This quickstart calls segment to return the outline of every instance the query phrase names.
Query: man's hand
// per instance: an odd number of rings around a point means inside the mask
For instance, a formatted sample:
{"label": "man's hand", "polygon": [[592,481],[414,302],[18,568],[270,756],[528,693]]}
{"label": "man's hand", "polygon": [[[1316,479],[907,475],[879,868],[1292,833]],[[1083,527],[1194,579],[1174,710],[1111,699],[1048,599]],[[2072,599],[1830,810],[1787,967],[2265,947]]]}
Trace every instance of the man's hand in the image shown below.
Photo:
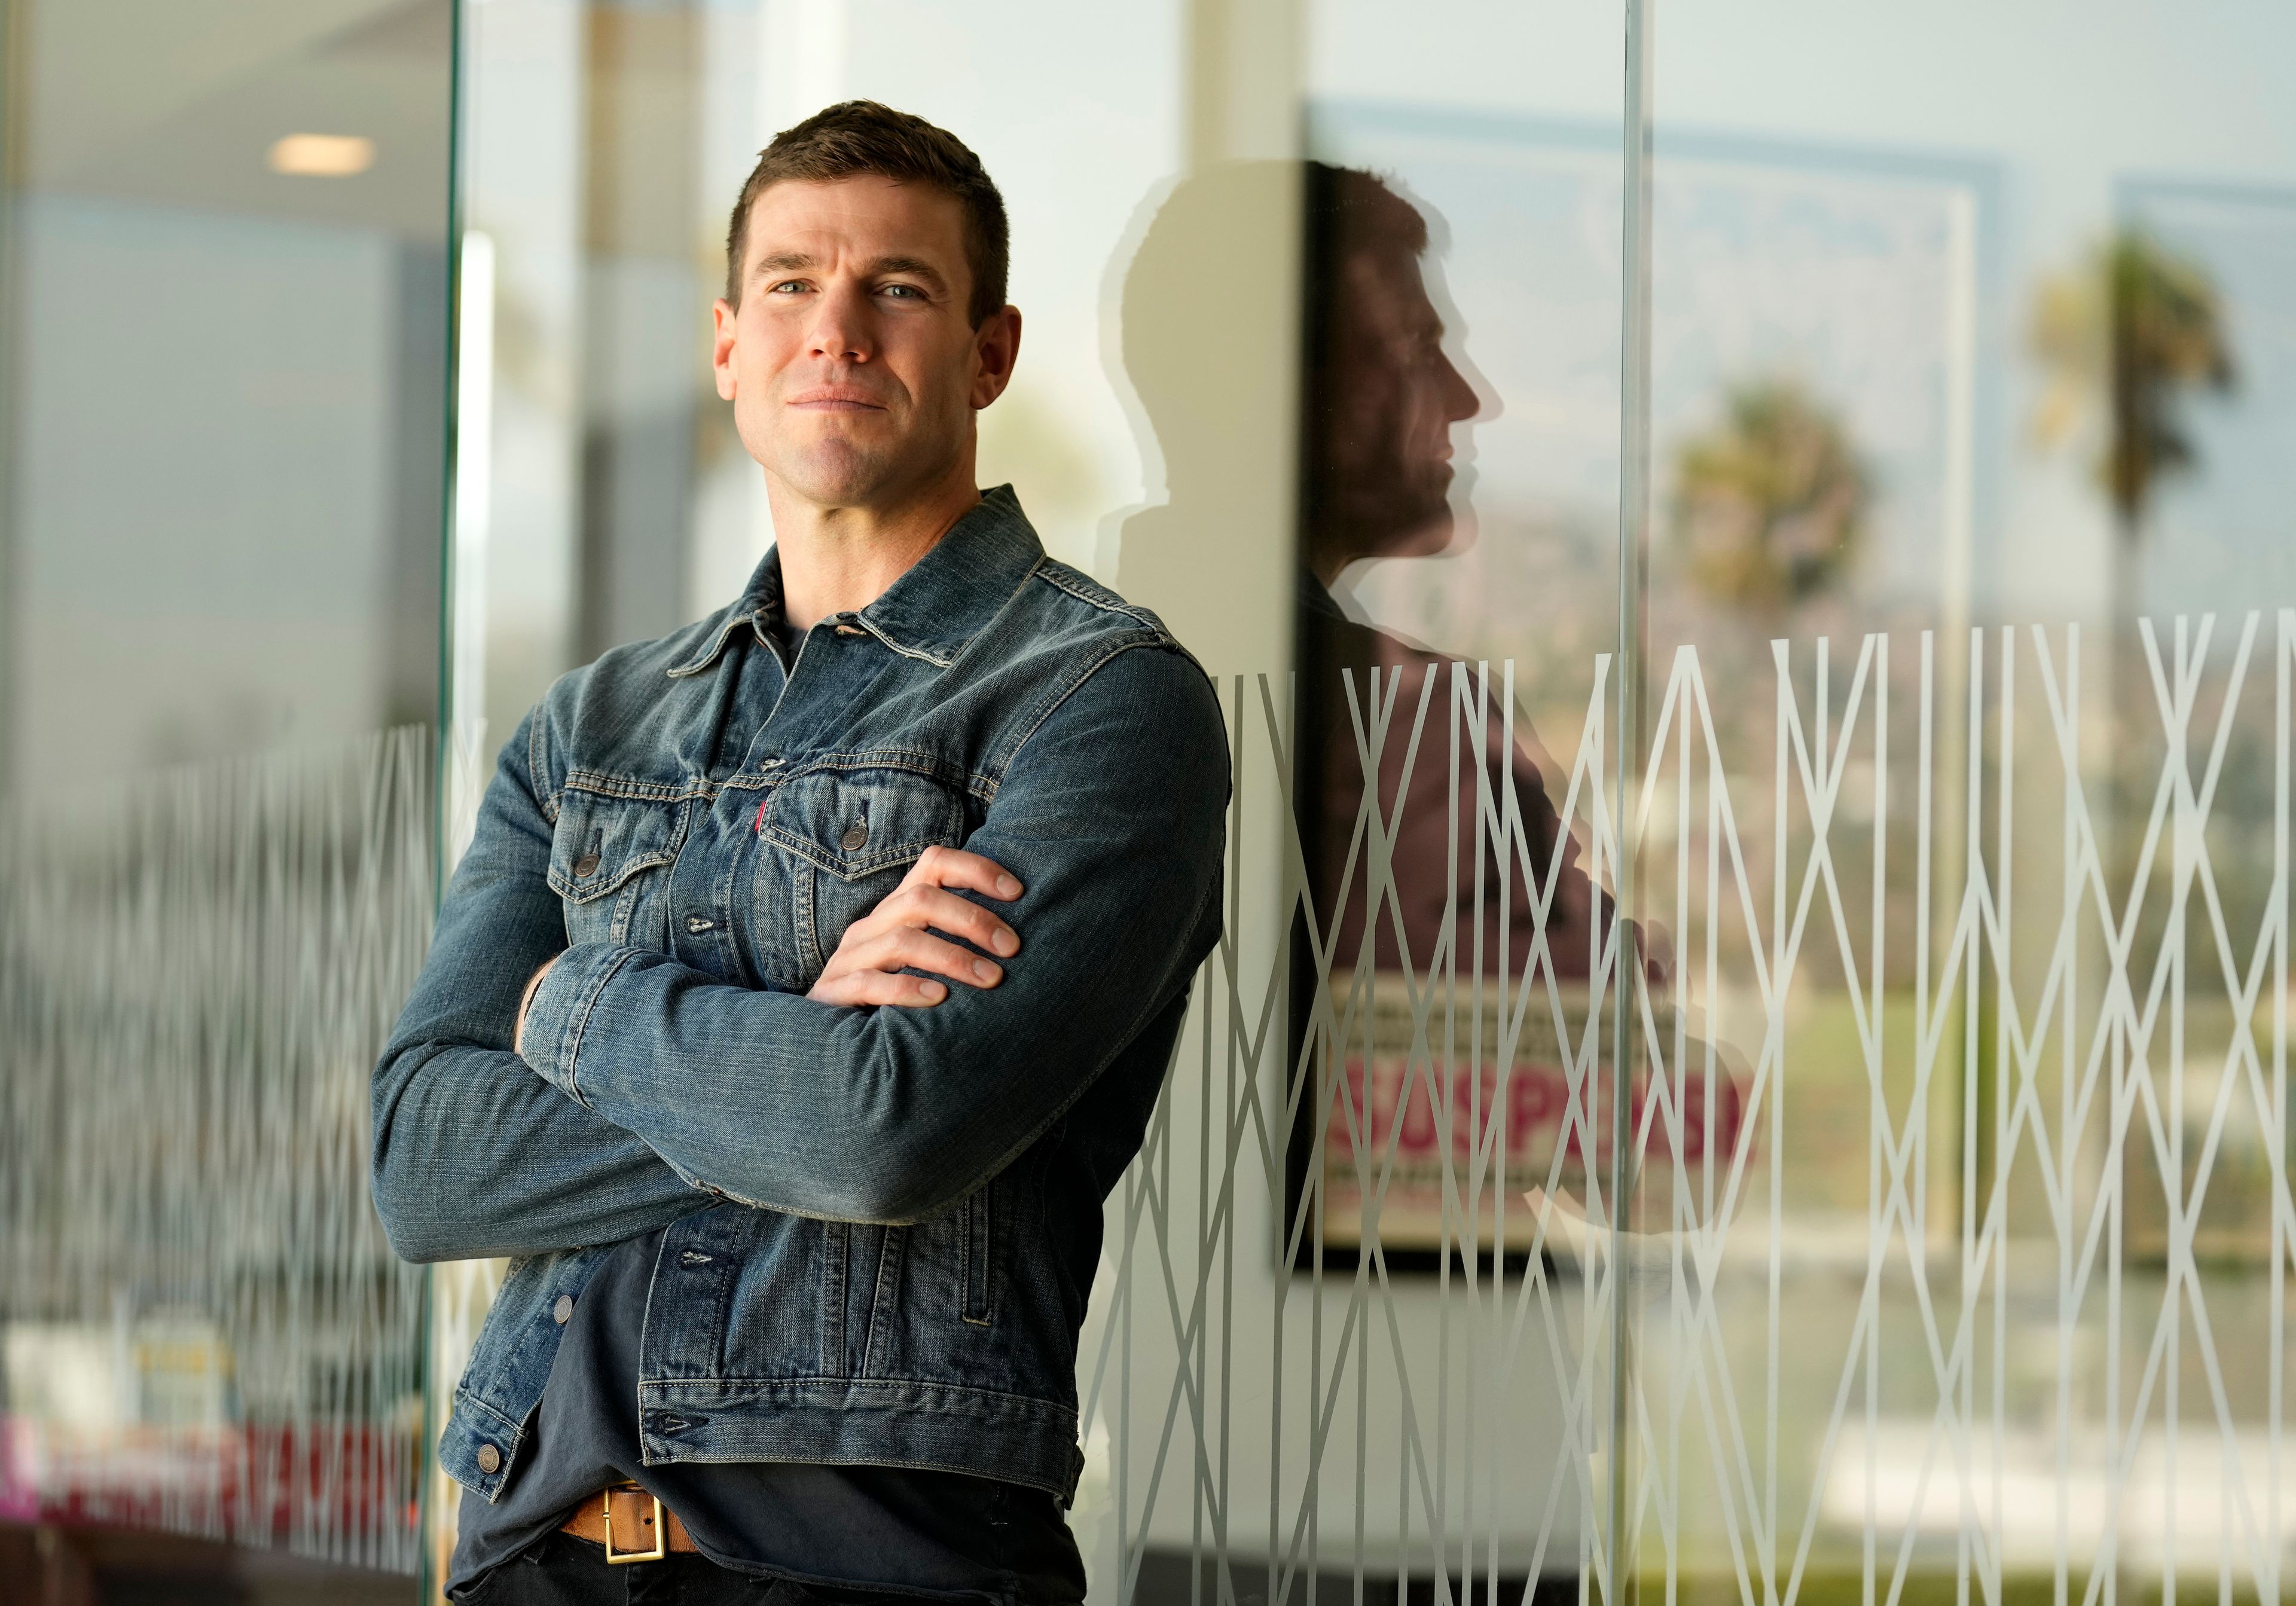
{"label": "man's hand", "polygon": [[992,987],[1003,978],[1002,966],[933,932],[963,939],[979,949],[1007,958],[1019,951],[1018,935],[997,915],[947,889],[958,887],[1008,902],[1023,890],[1017,879],[985,856],[935,845],[927,848],[898,886],[865,916],[851,924],[808,996],[814,1001],[837,1005],[894,1005],[930,1008],[947,996],[941,981],[900,973],[906,969],[920,970],[976,987]]}
{"label": "man's hand", "polygon": [[562,952],[554,955],[536,971],[526,984],[521,995],[513,1037],[513,1053],[523,1058],[523,1035],[528,1013],[534,996],[544,979],[562,955]]}

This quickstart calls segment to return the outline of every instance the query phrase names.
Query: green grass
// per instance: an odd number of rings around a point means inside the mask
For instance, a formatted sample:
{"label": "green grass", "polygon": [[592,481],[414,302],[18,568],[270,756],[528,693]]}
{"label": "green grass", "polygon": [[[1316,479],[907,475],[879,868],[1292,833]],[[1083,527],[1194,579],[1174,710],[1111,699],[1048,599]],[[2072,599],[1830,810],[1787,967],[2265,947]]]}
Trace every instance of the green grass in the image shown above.
{"label": "green grass", "polygon": [[[1978,1579],[1972,1576],[1965,1595],[1951,1572],[1922,1570],[1908,1573],[1895,1606],[2056,1606],[2055,1583],[2049,1574],[2011,1575],[2004,1579],[1997,1602],[1989,1599]],[[1865,1586],[1859,1573],[1811,1573],[1804,1575],[1792,1606],[1865,1606]],[[1718,1575],[1678,1577],[1673,1606],[1744,1606],[1736,1579]],[[2175,1606],[2219,1606],[2218,1583],[2212,1569],[2202,1577],[2187,1572],[2180,1577]],[[2113,1598],[2116,1606],[2164,1606],[2162,1584],[2157,1579],[2123,1577]],[[1664,1575],[1645,1573],[1640,1580],[1638,1606],[1669,1606]],[[2254,1584],[2235,1577],[2230,1598],[2233,1606],[2262,1606]],[[2077,1569],[2069,1584],[2068,1606],[2082,1606],[2089,1579]],[[1890,1606],[1888,1567],[1876,1578],[1874,1606]],[[1752,1606],[1769,1606],[1756,1591]]]}

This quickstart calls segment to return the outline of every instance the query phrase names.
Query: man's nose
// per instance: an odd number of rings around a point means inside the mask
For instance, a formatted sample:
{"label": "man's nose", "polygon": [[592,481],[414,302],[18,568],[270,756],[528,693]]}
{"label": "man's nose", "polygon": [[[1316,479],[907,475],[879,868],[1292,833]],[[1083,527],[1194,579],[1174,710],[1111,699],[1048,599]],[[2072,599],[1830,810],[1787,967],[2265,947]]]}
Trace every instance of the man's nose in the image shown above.
{"label": "man's nose", "polygon": [[1487,396],[1463,373],[1446,353],[1440,360],[1445,415],[1447,422],[1456,422],[1480,417],[1487,419],[1496,415],[1499,410],[1496,396]]}
{"label": "man's nose", "polygon": [[857,287],[832,285],[825,290],[818,301],[810,333],[809,354],[834,362],[865,363],[873,353],[869,330],[869,306],[865,292]]}

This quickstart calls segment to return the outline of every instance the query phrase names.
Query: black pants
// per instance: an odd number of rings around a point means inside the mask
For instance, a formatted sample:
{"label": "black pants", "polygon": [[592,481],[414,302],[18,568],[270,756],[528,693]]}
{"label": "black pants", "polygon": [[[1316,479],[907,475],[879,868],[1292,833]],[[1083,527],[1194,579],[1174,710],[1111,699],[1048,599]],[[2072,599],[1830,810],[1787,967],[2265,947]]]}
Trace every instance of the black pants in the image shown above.
{"label": "black pants", "polygon": [[[912,1594],[831,1589],[751,1575],[726,1569],[697,1553],[674,1553],[660,1561],[608,1565],[603,1545],[554,1532],[510,1560],[489,1569],[455,1599],[463,1606],[921,1606],[921,1597]],[[968,1602],[984,1598],[963,1594],[948,1600]]]}

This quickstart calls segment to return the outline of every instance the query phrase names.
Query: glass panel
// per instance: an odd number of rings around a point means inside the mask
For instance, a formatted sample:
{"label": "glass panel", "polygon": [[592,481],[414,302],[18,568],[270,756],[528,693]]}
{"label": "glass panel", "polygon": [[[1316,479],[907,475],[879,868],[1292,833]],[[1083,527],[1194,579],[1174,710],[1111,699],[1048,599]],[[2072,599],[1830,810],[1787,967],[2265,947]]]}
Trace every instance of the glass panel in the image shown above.
{"label": "glass panel", "polygon": [[[1144,517],[1227,518],[1197,460],[1233,473],[1242,452],[1294,466],[1283,619],[1207,631],[1208,607],[1147,595],[1224,677],[1236,761],[1229,922],[1142,1160],[1110,1208],[1110,1266],[1095,1295],[1081,1364],[1088,1431],[1113,1438],[1114,1599],[1572,1598],[1603,1575],[1613,1364],[1609,1288],[1543,1266],[1527,1187],[1611,1199],[1599,1165],[1618,971],[1595,923],[1618,856],[1606,706],[1616,692],[1620,453],[1624,131],[1619,8],[1432,8],[1400,25],[1391,8],[1318,4],[1302,20],[1304,149],[1284,187],[1209,163],[1181,176],[1126,268],[1126,318],[1144,282],[1200,309],[1197,338],[1166,357],[1164,401],[1134,372],[1164,453],[1168,504]],[[1288,255],[1299,290],[1298,426],[1273,443],[1231,422],[1226,398],[1250,377],[1240,258],[1217,221],[1283,205],[1303,221]],[[1257,581],[1267,526],[1242,521],[1198,568],[1226,586]]]}
{"label": "glass panel", "polygon": [[[0,1144],[8,1426],[0,1512],[10,1522],[165,1530],[402,1574],[414,1569],[422,1272],[393,1257],[367,1200],[365,1073],[415,975],[432,914],[429,734],[420,727],[234,765],[185,767],[54,807],[12,809],[0,846],[0,1047],[6,1053]],[[104,1556],[139,1570],[233,1569],[228,1558],[176,1561],[99,1534],[53,1542],[92,1568]]]}
{"label": "glass panel", "polygon": [[[2132,4],[2068,12],[1685,4],[1659,17],[1653,250],[1652,520],[1639,819],[1643,913],[1672,933],[1682,1014],[1747,1068],[1740,1142],[1685,1166],[1653,1135],[1640,1204],[1650,1279],[1638,1301],[1631,1512],[1644,1588],[1717,1600],[2281,1599],[2293,1507],[2282,1484],[2289,1247],[2285,1039],[2289,682],[2288,473],[2287,305],[2296,163],[2286,13]],[[1675,1084],[1699,1061],[1660,1034],[1647,1047]],[[1689,1113],[1660,1100],[1653,1133]]]}
{"label": "glass panel", "polygon": [[366,1196],[366,1072],[428,940],[435,871],[430,728],[439,696],[448,327],[447,212],[453,9],[447,0],[334,0],[295,6],[9,0],[4,17],[5,178],[0,283],[0,1596],[72,1600],[240,1592],[256,1578],[339,1599],[406,1598],[417,1561],[422,1278],[391,1255]]}

